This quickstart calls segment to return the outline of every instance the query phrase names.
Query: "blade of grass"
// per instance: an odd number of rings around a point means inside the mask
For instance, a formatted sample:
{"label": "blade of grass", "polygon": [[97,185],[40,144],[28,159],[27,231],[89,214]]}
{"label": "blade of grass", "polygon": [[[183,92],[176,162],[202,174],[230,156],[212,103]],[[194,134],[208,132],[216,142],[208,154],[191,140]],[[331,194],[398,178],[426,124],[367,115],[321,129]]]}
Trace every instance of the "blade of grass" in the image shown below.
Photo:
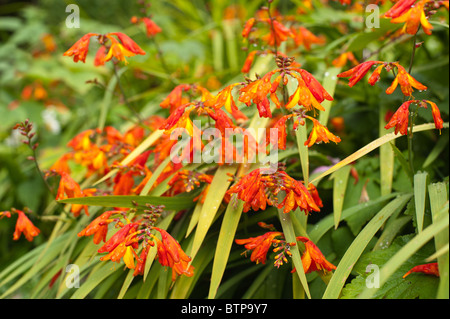
{"label": "blade of grass", "polygon": [[[441,182],[442,183],[433,183],[428,186],[430,202],[430,205],[433,223],[437,222],[441,219],[449,216],[447,192],[446,184]],[[438,297],[448,299],[449,295],[449,254],[447,253],[440,255],[437,259],[440,276],[440,282],[438,292]],[[449,236],[448,232],[441,232],[435,236],[435,246],[437,251],[449,244]]]}
{"label": "blade of grass", "polygon": [[411,194],[407,194],[398,197],[385,206],[378,214],[374,216],[353,241],[340,261],[323,295],[323,299],[338,299],[342,289],[347,279],[355,264],[372,238],[390,216],[404,207],[411,197]]}
{"label": "blade of grass", "polygon": [[346,192],[348,180],[350,174],[351,166],[346,166],[341,169],[333,173],[330,177],[330,179],[333,179],[333,206],[334,224],[336,230],[340,220]]}
{"label": "blade of grass", "polygon": [[[394,170],[394,154],[392,149],[390,145],[384,144],[380,146],[379,154],[380,166],[380,179],[381,195],[386,195],[390,193],[392,189],[393,178]],[[379,112],[379,133],[380,137],[387,133],[391,133],[394,131],[393,128],[387,130],[384,128],[385,124],[385,115],[388,109],[385,105],[381,105]],[[391,141],[392,144],[395,145],[395,141]]]}
{"label": "blade of grass", "polygon": [[414,175],[414,191],[415,209],[417,226],[417,230],[419,233],[423,230],[423,226],[425,210],[425,205],[427,185],[427,181],[428,173],[424,172],[421,172]]}
{"label": "blade of grass", "polygon": [[211,282],[208,297],[210,299],[214,299],[215,297],[224,273],[232,244],[234,240],[236,230],[242,213],[244,202],[239,200],[236,204],[230,203],[229,204],[224,214],[222,225],[220,230],[216,248],[211,276]]}
{"label": "blade of grass", "polygon": [[[309,299],[311,299],[311,295],[309,289],[306,277],[301,259],[300,253],[298,249],[291,249],[292,257],[292,261],[296,269],[294,277],[296,273],[304,290]],[[293,225],[291,217],[289,213],[285,213],[279,209],[278,211],[281,224],[286,241],[290,243],[297,243],[296,236]]]}

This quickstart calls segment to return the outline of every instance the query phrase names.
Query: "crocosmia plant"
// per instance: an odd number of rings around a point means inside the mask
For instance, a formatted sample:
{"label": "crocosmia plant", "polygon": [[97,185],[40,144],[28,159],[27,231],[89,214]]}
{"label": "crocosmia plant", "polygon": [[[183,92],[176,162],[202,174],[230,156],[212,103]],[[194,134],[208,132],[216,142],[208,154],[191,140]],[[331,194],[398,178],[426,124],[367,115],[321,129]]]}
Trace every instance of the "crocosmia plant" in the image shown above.
{"label": "crocosmia plant", "polygon": [[[0,127],[0,299],[154,299],[173,299],[193,301],[166,310],[178,314],[256,313],[279,314],[279,307],[266,303],[241,303],[248,299],[285,299],[298,309],[312,299],[449,299],[449,164],[449,59],[449,0],[364,0],[159,1],[151,0],[74,2],[38,1],[4,5],[8,14],[0,16],[0,94],[2,123]],[[237,299],[242,308],[196,306],[197,300]]]}

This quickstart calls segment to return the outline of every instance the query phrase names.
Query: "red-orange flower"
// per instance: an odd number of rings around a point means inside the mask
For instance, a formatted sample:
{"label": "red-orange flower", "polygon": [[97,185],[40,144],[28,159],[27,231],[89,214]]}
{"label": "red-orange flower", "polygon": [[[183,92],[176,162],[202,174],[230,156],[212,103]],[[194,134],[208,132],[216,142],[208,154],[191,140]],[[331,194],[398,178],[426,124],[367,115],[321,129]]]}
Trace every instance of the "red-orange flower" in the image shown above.
{"label": "red-orange flower", "polygon": [[230,85],[229,85],[223,89],[214,97],[204,102],[205,106],[210,106],[217,110],[223,106],[236,120],[242,120],[244,121],[249,119],[244,115],[237,107],[234,100],[232,92],[233,88],[241,83],[235,83]]}
{"label": "red-orange flower", "polygon": [[150,249],[151,245],[149,244],[145,246],[142,249],[141,253],[137,259],[137,263],[134,269],[133,276],[142,275],[144,275],[146,261],[147,259],[148,253]]}
{"label": "red-orange flower", "polygon": [[108,230],[108,225],[111,221],[109,219],[111,215],[117,213],[117,211],[106,211],[96,218],[86,227],[78,233],[78,237],[89,236],[94,235],[93,242],[98,245],[101,241],[106,242],[106,237]]}
{"label": "red-orange flower", "polygon": [[[60,173],[61,178],[57,192],[56,199],[57,200],[90,196],[97,190],[93,188],[82,190],[78,183],[70,177],[70,175],[64,172]],[[89,215],[88,209],[87,205],[73,204],[71,208],[71,212],[73,213],[75,217],[79,216],[82,209],[84,209],[85,214]]]}
{"label": "red-orange flower", "polygon": [[373,65],[384,63],[381,61],[366,61],[348,70],[337,75],[337,77],[341,78],[342,77],[350,77],[349,82],[349,86],[351,87],[353,86],[363,78]]}
{"label": "red-orange flower", "polygon": [[[250,208],[254,210],[262,210],[266,209],[267,205],[283,208],[284,214],[299,208],[307,214],[313,211],[320,211],[320,209],[306,187],[300,182],[289,176],[286,172],[279,170],[273,173],[265,169],[256,169],[243,177],[227,191],[228,196],[236,192],[238,199],[245,202],[243,209],[246,213]],[[278,202],[277,194],[281,191],[283,191],[287,194],[281,203]]]}
{"label": "red-orange flower", "polygon": [[89,33],[87,34],[86,34],[81,38],[70,48],[62,55],[67,56],[73,56],[74,62],[82,61],[84,64],[89,49],[89,45],[90,39],[93,36],[97,36],[100,34],[94,33]]}
{"label": "red-orange flower", "polygon": [[[391,17],[391,23],[405,23],[402,29],[402,31],[412,35],[416,34],[418,30],[420,25],[421,25],[423,29],[426,34],[430,35],[433,27],[428,20],[426,16],[424,11],[424,7],[426,3],[430,2],[430,0],[422,0],[417,3],[413,5],[414,1],[408,0],[397,2],[398,7],[396,9],[395,6],[384,15],[387,17]],[[410,4],[409,7],[406,5]]]}
{"label": "red-orange flower", "polygon": [[236,239],[235,242],[240,245],[244,245],[247,250],[251,250],[252,252],[250,259],[253,262],[265,264],[268,252],[274,242],[274,239],[277,237],[283,236],[283,232],[279,232],[271,231],[273,232],[268,232],[260,236],[243,239]]}
{"label": "red-orange flower", "polygon": [[182,249],[179,243],[169,234],[164,230],[160,228],[154,227],[152,228],[156,230],[161,234],[162,239],[160,240],[155,236],[153,237],[156,242],[157,246],[157,252],[158,260],[162,266],[167,266],[172,268],[172,281],[175,281],[178,275],[184,275],[189,277],[193,276],[194,272],[194,267],[188,263],[190,263],[191,259]]}
{"label": "red-orange flower", "polygon": [[351,61],[353,65],[357,66],[358,62],[352,52],[345,52],[341,54],[338,57],[332,61],[332,65],[336,67],[343,67],[345,64],[346,66],[347,61]]}
{"label": "red-orange flower", "polygon": [[305,273],[309,273],[315,271],[327,271],[329,272],[337,268],[326,259],[319,249],[312,241],[305,237],[299,236],[301,237],[297,237],[297,240],[302,241],[305,245],[305,250],[301,258],[303,266]]}
{"label": "red-orange flower", "polygon": [[388,123],[385,127],[385,129],[389,129],[390,128],[395,127],[395,133],[396,135],[399,131],[401,135],[407,135],[408,126],[409,112],[409,107],[411,103],[415,103],[418,101],[413,100],[409,100],[411,101],[404,102],[393,115]]}
{"label": "red-orange flower", "polygon": [[262,37],[263,41],[265,41],[269,46],[273,46],[274,45],[279,46],[282,42],[286,41],[288,37],[289,37],[293,38],[294,36],[293,32],[288,28],[278,21],[273,19],[266,19],[265,22],[267,22],[270,26],[270,33]]}
{"label": "red-orange flower", "polygon": [[441,117],[439,108],[438,107],[434,102],[427,100],[423,100],[423,102],[425,102],[431,105],[432,110],[432,114],[436,129],[437,129],[441,130],[443,127],[443,121]]}
{"label": "red-orange flower", "polygon": [[305,116],[309,119],[313,121],[313,128],[309,136],[307,141],[304,143],[309,147],[310,147],[314,144],[323,142],[328,143],[331,141],[335,142],[336,144],[340,142],[342,140],[337,136],[333,135],[330,131],[317,120],[309,116]]}
{"label": "red-orange flower", "polygon": [[162,32],[162,29],[152,20],[149,18],[145,17],[141,19],[144,23],[146,27],[147,36],[150,37],[154,36],[159,33]]}
{"label": "red-orange flower", "polygon": [[[98,248],[98,253],[102,253],[106,252],[110,253],[117,248],[120,243],[130,244],[132,240],[136,235],[136,231],[139,224],[135,222],[133,223],[129,223],[125,225],[112,236],[99,250]],[[102,260],[111,258],[109,257],[102,257],[101,261]],[[129,237],[131,234],[131,238]]]}
{"label": "red-orange flower", "polygon": [[276,70],[268,73],[262,77],[248,83],[240,89],[240,93],[239,100],[249,106],[252,102],[256,104],[260,117],[267,117],[271,118],[272,114],[270,108],[270,103],[267,95],[272,93],[272,85],[270,81],[271,77],[276,71]]}
{"label": "red-orange flower", "polygon": [[406,71],[404,67],[397,63],[392,63],[397,67],[398,71],[397,75],[391,85],[387,90],[386,88],[386,94],[392,94],[396,88],[399,83],[402,93],[406,96],[410,96],[413,92],[413,87],[419,90],[425,90],[428,88],[419,82],[415,79]]}
{"label": "red-orange flower", "polygon": [[297,46],[303,45],[308,52],[311,48],[311,44],[324,44],[326,39],[322,36],[318,36],[314,35],[311,31],[302,26],[297,29],[293,28],[290,29],[293,33],[294,42],[295,42]]}
{"label": "red-orange flower", "polygon": [[253,16],[252,18],[248,19],[245,24],[242,32],[242,36],[243,38],[247,38],[250,33],[251,32],[256,20],[255,19]]}
{"label": "red-orange flower", "polygon": [[16,223],[15,230],[13,236],[13,240],[18,240],[20,237],[22,233],[23,233],[26,239],[31,242],[33,238],[39,235],[40,231],[28,218],[24,212],[20,210],[14,209],[14,213],[15,211],[18,215],[18,218]]}
{"label": "red-orange flower", "polygon": [[409,275],[414,272],[417,273],[422,273],[430,275],[435,275],[433,276],[439,277],[440,276],[438,267],[438,263],[430,263],[426,264],[420,265],[414,267],[405,274],[404,273],[403,278],[405,278]]}

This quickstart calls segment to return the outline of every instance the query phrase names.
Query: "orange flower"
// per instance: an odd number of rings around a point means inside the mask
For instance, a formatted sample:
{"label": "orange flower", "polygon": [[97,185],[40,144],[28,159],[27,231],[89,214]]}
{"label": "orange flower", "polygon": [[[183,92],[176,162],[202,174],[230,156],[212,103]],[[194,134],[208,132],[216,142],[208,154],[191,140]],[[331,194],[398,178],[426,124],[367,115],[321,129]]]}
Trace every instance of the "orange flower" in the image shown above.
{"label": "orange flower", "polygon": [[247,38],[250,33],[251,32],[256,20],[255,19],[254,17],[253,17],[248,20],[247,20],[245,24],[242,32],[242,36],[243,38]]}
{"label": "orange flower", "polygon": [[[99,250],[98,248],[98,253],[102,253],[106,252],[111,253],[117,248],[119,244],[123,243],[130,244],[136,235],[136,231],[139,224],[137,223],[130,223],[125,225],[112,236]],[[107,259],[105,255],[105,258],[100,260],[110,259],[110,255]],[[125,247],[120,248],[123,250]],[[119,251],[115,252],[118,253]]]}
{"label": "orange flower", "polygon": [[[228,196],[236,192],[238,199],[245,201],[243,211],[246,212],[251,208],[255,211],[260,209],[265,210],[267,205],[274,206],[280,208],[284,207],[283,212],[287,213],[299,208],[307,214],[313,211],[320,211],[320,209],[306,187],[300,182],[292,178],[285,172],[280,170],[274,173],[269,174],[267,169],[256,169],[243,177],[227,191]],[[279,204],[277,196],[280,191],[284,191],[286,195],[283,201]]]}
{"label": "orange flower", "polygon": [[224,106],[227,111],[237,120],[242,120],[244,121],[249,119],[237,108],[232,93],[233,88],[241,83],[236,83],[227,86],[217,94],[217,96],[211,99],[204,102],[205,106],[210,106],[217,110],[223,106]]}
{"label": "orange flower", "polygon": [[338,57],[332,61],[332,65],[336,67],[343,67],[345,64],[346,66],[347,61],[351,61],[353,63],[351,64],[357,65],[358,63],[352,52],[345,52],[341,54]]}
{"label": "orange flower", "polygon": [[[102,65],[114,57],[121,61],[127,63],[125,57],[133,56],[138,54],[142,55],[146,54],[133,40],[123,33],[117,32],[102,35],[95,33],[89,33],[85,35],[80,39],[68,50],[62,55],[67,56],[74,56],[74,62],[82,61],[84,64],[89,48],[90,37],[94,36],[98,36],[99,41],[102,45],[97,52],[94,62],[96,66]],[[107,39],[111,40],[111,44],[107,53],[106,54],[105,41]],[[115,38],[113,36],[117,37],[119,41]]]}
{"label": "orange flower", "polygon": [[416,0],[399,0],[394,4],[392,8],[387,11],[383,16],[385,17],[392,18],[396,18],[400,16],[410,9]]}
{"label": "orange flower", "polygon": [[398,7],[399,11],[395,10],[392,16],[396,16],[391,19],[391,23],[405,23],[402,29],[403,32],[413,35],[417,33],[420,24],[426,34],[431,35],[431,31],[433,27],[429,22],[426,16],[424,11],[424,7],[426,3],[430,2],[430,0],[422,0],[414,5],[410,5],[409,7],[404,7],[412,1],[406,0],[402,1],[402,5]]}
{"label": "orange flower", "polygon": [[435,275],[433,276],[439,277],[440,276],[438,268],[438,263],[428,263],[430,264],[425,264],[416,266],[414,267],[405,274],[404,273],[403,278],[405,278],[409,275],[414,272],[418,273],[422,273],[430,275]]}
{"label": "orange flower", "polygon": [[270,103],[267,97],[268,94],[272,93],[272,85],[270,81],[271,77],[276,71],[276,70],[268,73],[262,77],[248,83],[240,89],[240,93],[239,100],[244,103],[248,106],[250,106],[251,102],[255,103],[257,107],[260,117],[267,117],[271,118],[272,114],[270,108]]}
{"label": "orange flower", "polygon": [[186,91],[190,90],[191,86],[187,84],[180,84],[175,87],[159,105],[163,108],[169,108],[171,115],[173,111],[180,107],[180,106],[185,104],[189,102],[189,100],[185,98],[182,97],[182,91],[186,92]]}
{"label": "orange flower", "polygon": [[401,135],[407,135],[408,126],[409,112],[409,106],[411,103],[415,103],[418,101],[413,100],[409,100],[411,101],[404,102],[399,108],[393,115],[388,123],[385,127],[386,130],[395,126],[395,133],[396,135],[399,131]]}
{"label": "orange flower", "polygon": [[311,48],[311,44],[323,44],[325,43],[325,39],[323,36],[319,36],[319,37],[315,35],[310,31],[304,27],[299,27],[297,30],[293,28],[290,29],[293,33],[294,42],[295,42],[297,46],[303,45],[308,52]]}
{"label": "orange flower", "polygon": [[13,212],[15,212],[18,214],[18,218],[16,223],[15,230],[13,236],[13,240],[18,240],[20,237],[22,233],[23,233],[26,239],[31,242],[35,236],[36,237],[40,232],[40,230],[36,227],[33,224],[28,218],[23,211],[18,210],[16,209],[15,208]]}
{"label": "orange flower", "polygon": [[283,24],[276,20],[265,19],[265,23],[266,21],[270,26],[270,33],[262,37],[263,40],[270,46],[275,46],[273,45],[279,46],[282,42],[286,41],[288,37],[289,37],[293,38],[294,36],[293,32],[288,28],[283,25]]}
{"label": "orange flower", "polygon": [[89,48],[90,37],[93,36],[97,36],[100,34],[94,33],[89,33],[87,34],[86,34],[81,38],[70,48],[62,55],[67,56],[73,56],[74,62],[82,61],[84,64]]}
{"label": "orange flower", "polygon": [[336,144],[340,142],[342,140],[337,136],[333,135],[330,131],[317,120],[309,116],[305,116],[308,118],[313,121],[313,128],[310,134],[308,140],[304,143],[309,147],[310,147],[314,144],[323,142],[328,143],[331,141],[335,142]]}
{"label": "orange flower", "polygon": [[137,263],[134,269],[134,271],[133,276],[142,275],[144,275],[145,267],[146,262],[149,250],[150,250],[151,244],[149,244],[142,248],[141,254],[140,255],[138,259],[137,257]]}
{"label": "orange flower", "polygon": [[96,218],[86,227],[78,233],[78,237],[89,236],[94,235],[93,242],[98,245],[101,241],[106,242],[106,237],[108,229],[108,224],[113,221],[109,219],[111,215],[117,213],[117,211],[106,211]]}
{"label": "orange flower", "polygon": [[[90,196],[97,190],[95,188],[91,188],[83,190],[81,190],[79,184],[72,179],[69,174],[65,172],[61,172],[60,175],[61,177],[58,189],[57,191],[56,200],[71,198],[74,198]],[[85,214],[89,215],[88,209],[87,205],[73,204],[71,208],[71,212],[73,213],[75,217],[79,216],[81,210],[84,209]]]}
{"label": "orange flower", "polygon": [[319,249],[312,241],[305,237],[299,236],[301,237],[297,237],[297,240],[302,241],[305,245],[305,250],[302,256],[302,262],[305,273],[309,273],[315,271],[327,271],[329,272],[337,268],[326,259]]}
{"label": "orange flower", "polygon": [[349,82],[349,86],[351,87],[361,80],[370,69],[372,66],[377,64],[384,63],[381,61],[366,61],[348,70],[337,75],[337,77],[341,78],[342,77],[350,77]]}
{"label": "orange flower", "polygon": [[162,240],[159,240],[156,236],[152,236],[156,242],[157,246],[157,252],[158,260],[162,266],[167,266],[172,268],[172,281],[176,281],[177,275],[184,275],[190,277],[194,274],[192,265],[189,265],[191,259],[182,249],[179,243],[171,236],[165,230],[155,227],[152,228],[156,230],[162,235]]}
{"label": "orange flower", "polygon": [[268,232],[260,236],[243,239],[236,239],[235,242],[240,245],[244,245],[247,250],[251,250],[252,252],[250,259],[253,262],[265,264],[268,251],[272,245],[276,240],[274,241],[275,237],[283,236],[283,232],[279,232],[271,231],[273,232]]}
{"label": "orange flower", "polygon": [[392,94],[396,88],[399,83],[401,90],[405,96],[411,96],[413,91],[413,87],[419,90],[425,90],[428,88],[422,84],[412,77],[402,66],[397,63],[392,63],[397,67],[398,71],[397,75],[389,88],[386,90],[386,94]]}
{"label": "orange flower", "polygon": [[441,130],[443,127],[443,121],[440,114],[440,111],[437,105],[433,102],[426,100],[423,101],[431,105],[432,110],[432,114],[436,129],[437,129]]}
{"label": "orange flower", "polygon": [[152,20],[149,18],[145,17],[141,19],[144,23],[146,27],[147,36],[150,37],[154,36],[159,33],[162,32],[162,29]]}

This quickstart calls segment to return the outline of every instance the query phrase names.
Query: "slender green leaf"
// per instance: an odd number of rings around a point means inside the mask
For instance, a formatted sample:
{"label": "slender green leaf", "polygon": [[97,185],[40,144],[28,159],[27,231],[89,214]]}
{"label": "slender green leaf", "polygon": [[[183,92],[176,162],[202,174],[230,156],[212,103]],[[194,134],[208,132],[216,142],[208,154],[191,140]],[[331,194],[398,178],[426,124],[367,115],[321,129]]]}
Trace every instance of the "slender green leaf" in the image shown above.
{"label": "slender green leaf", "polygon": [[415,209],[417,225],[417,229],[420,234],[423,228],[424,217],[425,211],[425,204],[427,184],[427,180],[428,174],[425,172],[421,173],[414,174],[414,189]]}
{"label": "slender green leaf", "polygon": [[346,192],[348,180],[350,174],[351,166],[346,166],[341,169],[333,173],[330,177],[330,179],[333,179],[333,210],[335,229],[337,229],[340,220]]}

